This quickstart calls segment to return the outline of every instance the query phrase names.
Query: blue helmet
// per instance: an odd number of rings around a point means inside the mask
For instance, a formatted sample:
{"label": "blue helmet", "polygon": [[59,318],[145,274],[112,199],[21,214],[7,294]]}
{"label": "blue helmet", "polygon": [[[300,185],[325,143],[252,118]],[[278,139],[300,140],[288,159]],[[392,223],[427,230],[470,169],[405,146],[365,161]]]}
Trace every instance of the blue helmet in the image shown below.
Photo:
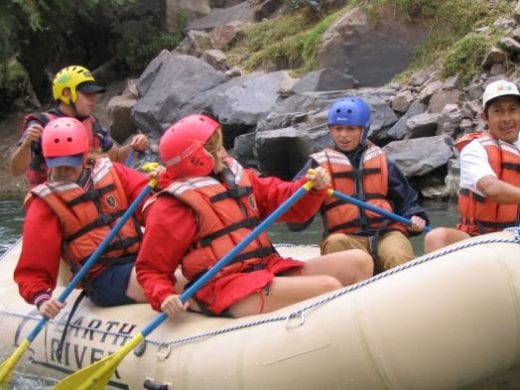
{"label": "blue helmet", "polygon": [[336,100],[329,109],[328,120],[327,124],[330,125],[360,126],[364,129],[361,141],[362,144],[366,139],[370,125],[371,113],[371,108],[365,100],[355,97],[350,96]]}

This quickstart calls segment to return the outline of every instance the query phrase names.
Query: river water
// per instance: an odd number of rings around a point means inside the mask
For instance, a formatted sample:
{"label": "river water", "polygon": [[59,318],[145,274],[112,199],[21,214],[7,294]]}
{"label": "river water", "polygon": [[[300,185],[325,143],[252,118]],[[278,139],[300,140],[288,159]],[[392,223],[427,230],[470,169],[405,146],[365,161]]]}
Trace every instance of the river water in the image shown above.
{"label": "river water", "polygon": [[[18,201],[0,201],[0,256],[19,238],[23,222],[22,202]],[[319,218],[316,218],[312,225],[303,232],[291,232],[282,224],[275,225],[269,229],[269,234],[274,243],[307,244],[317,244],[320,240],[320,223]],[[422,204],[427,210],[431,220],[431,227],[444,226],[454,226],[458,216],[456,205],[453,203],[428,201]],[[12,385],[14,390],[47,390],[51,388],[52,384],[41,379],[38,380],[34,379],[22,378],[15,376]],[[422,235],[412,239],[415,251],[417,255],[422,254],[423,248]]]}
{"label": "river water", "polygon": [[0,254],[4,253],[18,238],[21,232],[23,221],[22,202],[18,201],[0,201]]}
{"label": "river water", "polygon": [[[0,201],[0,254],[4,253],[6,249],[14,243],[18,238],[21,232],[23,221],[22,203],[19,201]],[[269,234],[274,243],[309,244],[317,244],[320,240],[321,235],[319,218],[316,218],[312,225],[303,232],[291,232],[282,224],[275,225],[269,229]],[[432,227],[445,226],[454,226],[458,218],[458,213],[456,204],[451,202],[425,201],[422,205],[428,212]],[[422,254],[423,249],[422,236],[413,237],[412,241],[417,255]]]}

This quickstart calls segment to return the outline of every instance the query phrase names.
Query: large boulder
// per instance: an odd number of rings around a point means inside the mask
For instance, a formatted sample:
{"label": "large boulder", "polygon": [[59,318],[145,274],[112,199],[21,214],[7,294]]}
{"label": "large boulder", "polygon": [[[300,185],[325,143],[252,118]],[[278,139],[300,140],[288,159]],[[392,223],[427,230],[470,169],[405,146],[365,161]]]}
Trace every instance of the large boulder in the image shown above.
{"label": "large boulder", "polygon": [[422,176],[427,174],[442,166],[447,165],[449,160],[456,157],[456,150],[453,146],[453,141],[450,136],[442,135],[438,136],[419,138],[391,142],[383,148],[389,159],[393,160],[399,167],[407,177],[414,176]]}
{"label": "large boulder", "polygon": [[138,127],[145,133],[151,133],[158,137],[165,128],[184,114],[191,113],[182,110],[192,99],[226,81],[225,75],[217,71],[207,63],[192,56],[180,55],[174,55],[168,51],[164,51],[158,56],[152,60],[138,80],[139,97],[132,111],[133,118]]}
{"label": "large boulder", "polygon": [[168,32],[175,32],[184,27],[184,23],[206,16],[211,13],[210,0],[162,0],[161,4],[164,8],[162,13],[164,18],[163,23]]}
{"label": "large boulder", "polygon": [[318,52],[317,61],[320,68],[328,67],[335,68],[354,77],[362,86],[380,86],[387,82],[398,73],[405,69],[412,62],[414,49],[427,38],[429,31],[425,25],[417,23],[410,23],[394,14],[393,9],[388,7],[380,8],[374,23],[370,21],[366,12],[363,8],[358,7],[348,12],[337,20],[324,34]]}
{"label": "large boulder", "polygon": [[254,130],[261,119],[265,118],[277,103],[279,97],[278,92],[280,85],[285,79],[285,70],[266,74],[256,73],[230,80],[204,92],[200,93],[182,107],[181,111],[182,115],[194,112],[206,112],[215,117],[222,125],[226,147],[232,147],[234,137]]}

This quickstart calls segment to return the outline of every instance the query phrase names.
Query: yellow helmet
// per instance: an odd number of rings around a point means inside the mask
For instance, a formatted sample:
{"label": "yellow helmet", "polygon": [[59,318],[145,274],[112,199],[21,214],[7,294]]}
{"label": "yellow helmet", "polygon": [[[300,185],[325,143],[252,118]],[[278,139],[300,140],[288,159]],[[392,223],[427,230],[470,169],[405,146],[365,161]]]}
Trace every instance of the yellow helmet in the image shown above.
{"label": "yellow helmet", "polygon": [[[85,67],[77,65],[73,65],[64,68],[58,72],[54,78],[52,85],[53,99],[69,105],[77,101],[77,91],[92,93],[101,93],[105,91],[105,88],[96,84],[95,80],[90,71]],[[65,88],[69,88],[71,93],[70,98],[63,95],[63,91]]]}

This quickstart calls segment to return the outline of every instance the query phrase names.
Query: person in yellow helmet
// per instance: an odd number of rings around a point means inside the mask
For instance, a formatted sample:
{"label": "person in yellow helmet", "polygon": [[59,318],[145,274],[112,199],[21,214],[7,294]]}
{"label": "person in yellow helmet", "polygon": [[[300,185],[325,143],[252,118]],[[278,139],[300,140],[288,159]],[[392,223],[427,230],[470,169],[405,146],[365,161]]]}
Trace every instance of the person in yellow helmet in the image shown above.
{"label": "person in yellow helmet", "polygon": [[47,167],[42,153],[41,136],[44,126],[50,121],[58,117],[72,117],[81,120],[89,132],[89,143],[91,153],[96,154],[106,153],[111,160],[118,162],[125,162],[130,152],[134,151],[144,151],[149,147],[147,137],[141,134],[135,135],[128,145],[119,147],[110,136],[107,130],[103,128],[98,120],[92,115],[95,107],[97,94],[105,92],[105,88],[97,83],[89,70],[83,66],[74,65],[63,68],[56,74],[52,84],[52,93],[57,106],[46,112],[29,114],[25,117],[21,127],[22,134],[17,147],[10,159],[10,171],[14,177],[26,173],[31,187],[44,182],[47,178]]}

